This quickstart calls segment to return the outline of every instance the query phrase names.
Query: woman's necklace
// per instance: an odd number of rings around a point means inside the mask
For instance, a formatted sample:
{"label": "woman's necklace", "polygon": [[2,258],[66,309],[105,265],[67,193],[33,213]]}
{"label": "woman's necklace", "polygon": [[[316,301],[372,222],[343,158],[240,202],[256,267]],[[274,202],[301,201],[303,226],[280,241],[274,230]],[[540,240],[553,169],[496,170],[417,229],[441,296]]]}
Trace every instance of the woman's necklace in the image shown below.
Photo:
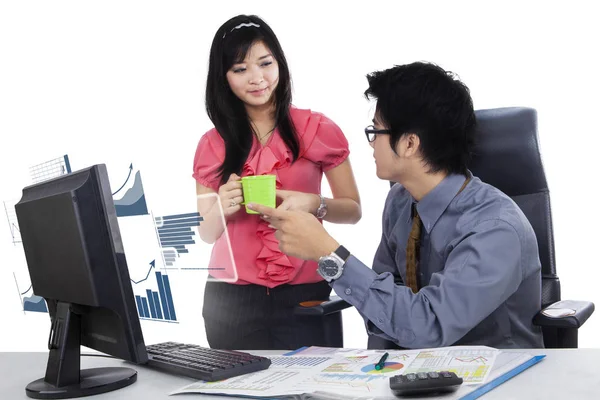
{"label": "woman's necklace", "polygon": [[273,128],[262,136],[259,136],[257,133],[256,135],[259,141],[261,141],[275,130],[275,127],[273,127]]}

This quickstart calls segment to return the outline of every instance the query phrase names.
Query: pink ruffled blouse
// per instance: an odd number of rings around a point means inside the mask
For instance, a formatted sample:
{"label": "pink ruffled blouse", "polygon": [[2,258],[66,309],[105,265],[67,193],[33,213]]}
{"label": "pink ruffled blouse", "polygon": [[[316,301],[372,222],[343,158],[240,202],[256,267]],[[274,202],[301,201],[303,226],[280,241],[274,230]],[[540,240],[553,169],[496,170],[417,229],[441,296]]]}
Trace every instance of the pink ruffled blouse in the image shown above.
{"label": "pink ruffled blouse", "polygon": [[[264,146],[255,138],[248,158],[243,168],[242,176],[275,174],[277,189],[282,189],[319,194],[323,173],[341,164],[349,155],[348,142],[340,128],[332,121],[321,113],[291,107],[290,114],[301,142],[300,158],[292,164],[293,157],[276,129]],[[306,261],[286,255],[280,251],[272,228],[257,215],[248,214],[243,209],[227,222],[227,230],[237,270],[237,284],[257,284],[272,288],[285,283],[295,284],[312,283],[323,280],[316,271],[317,266],[314,261]],[[217,131],[213,128],[201,137],[194,157],[193,176],[197,182],[216,191],[220,185],[220,178],[216,172],[222,163],[225,153],[224,143]],[[232,275],[229,269],[231,262],[226,235],[222,235],[214,244],[209,265],[211,275],[218,279],[230,278]]]}

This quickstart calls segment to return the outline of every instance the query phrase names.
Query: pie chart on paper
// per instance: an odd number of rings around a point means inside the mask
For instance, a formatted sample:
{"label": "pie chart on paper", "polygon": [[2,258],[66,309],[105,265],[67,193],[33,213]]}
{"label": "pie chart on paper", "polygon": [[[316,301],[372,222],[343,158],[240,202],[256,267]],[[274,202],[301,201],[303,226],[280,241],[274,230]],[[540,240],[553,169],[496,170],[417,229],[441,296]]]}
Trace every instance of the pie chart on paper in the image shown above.
{"label": "pie chart on paper", "polygon": [[393,372],[397,372],[397,371],[402,369],[404,366],[403,364],[395,362],[386,362],[381,370],[377,370],[375,369],[375,365],[373,364],[368,365],[362,368],[361,371],[370,374],[381,374]]}

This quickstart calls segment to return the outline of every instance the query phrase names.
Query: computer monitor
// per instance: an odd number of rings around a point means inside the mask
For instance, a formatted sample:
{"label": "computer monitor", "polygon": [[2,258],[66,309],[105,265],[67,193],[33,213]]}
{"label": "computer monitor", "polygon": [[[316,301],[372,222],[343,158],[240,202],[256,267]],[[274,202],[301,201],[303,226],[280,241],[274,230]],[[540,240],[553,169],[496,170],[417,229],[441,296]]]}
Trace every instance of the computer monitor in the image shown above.
{"label": "computer monitor", "polygon": [[80,370],[80,346],[82,345],[133,363],[146,363],[148,358],[136,307],[106,168],[100,164],[50,180],[24,188],[22,198],[15,207],[34,294],[46,299],[51,320],[49,344],[49,357],[45,377],[32,382],[26,388],[27,396],[34,398],[72,398],[102,393],[128,386],[137,380],[137,372],[130,368],[121,367]]}

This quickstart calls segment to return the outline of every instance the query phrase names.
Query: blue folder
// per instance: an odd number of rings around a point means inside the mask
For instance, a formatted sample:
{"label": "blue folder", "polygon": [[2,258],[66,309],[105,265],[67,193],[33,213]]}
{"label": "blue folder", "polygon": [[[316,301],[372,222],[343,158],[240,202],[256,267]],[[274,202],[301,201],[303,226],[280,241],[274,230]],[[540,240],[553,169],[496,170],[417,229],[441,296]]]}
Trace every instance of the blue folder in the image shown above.
{"label": "blue folder", "polygon": [[479,387],[475,390],[467,394],[458,400],[473,400],[478,398],[484,394],[492,390],[525,370],[541,361],[546,355],[539,355],[533,357],[527,361],[509,371],[502,375],[483,385]]}

